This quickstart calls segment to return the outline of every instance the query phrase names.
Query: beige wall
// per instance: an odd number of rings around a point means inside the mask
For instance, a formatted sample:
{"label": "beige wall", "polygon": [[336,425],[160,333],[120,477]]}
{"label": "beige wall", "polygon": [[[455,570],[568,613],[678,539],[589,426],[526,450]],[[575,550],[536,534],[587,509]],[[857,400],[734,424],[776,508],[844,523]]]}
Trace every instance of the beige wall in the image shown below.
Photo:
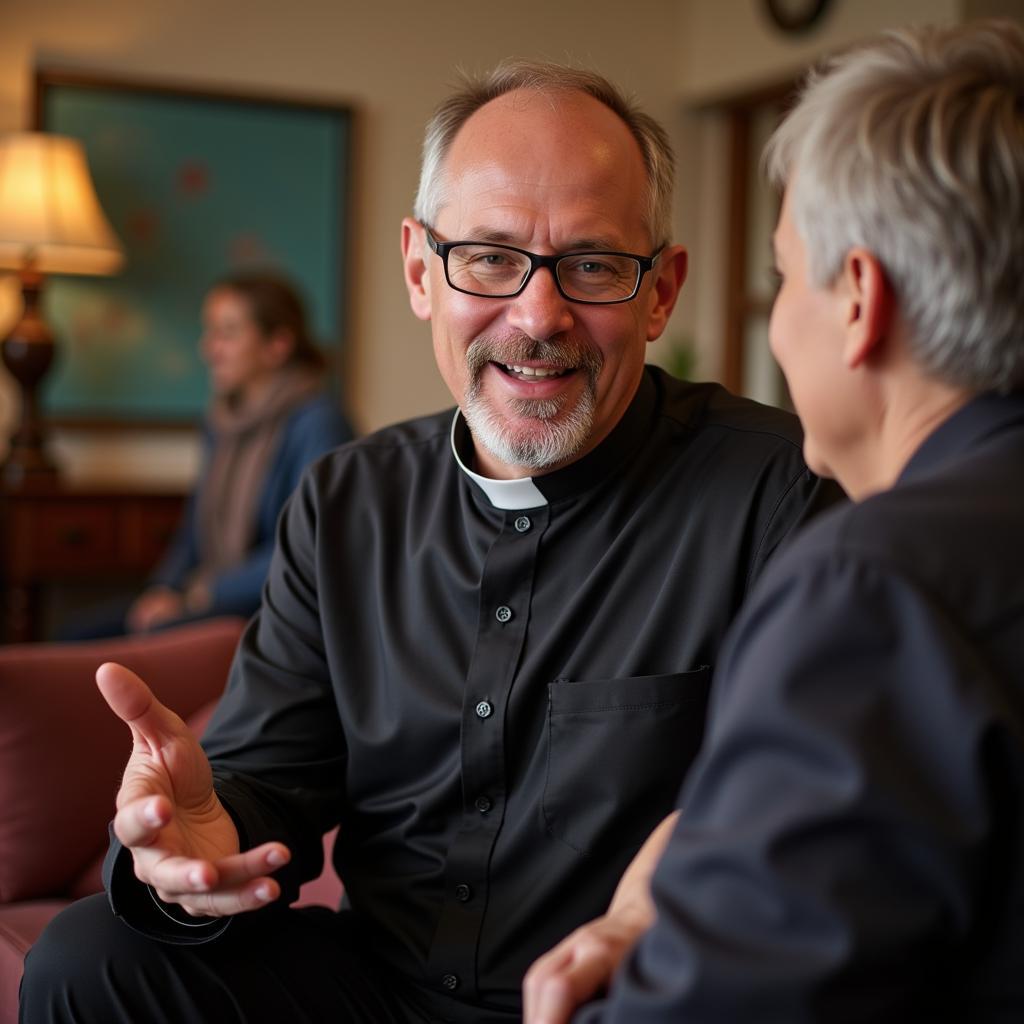
{"label": "beige wall", "polygon": [[964,0],[833,0],[819,22],[807,33],[784,35],[770,23],[759,0],[686,0],[687,19],[680,38],[677,65],[681,71],[678,81],[682,95],[692,101],[708,101],[797,75],[801,69],[824,52],[842,47],[884,28],[912,22],[944,22],[961,20]]}
{"label": "beige wall", "polygon": [[[414,319],[405,302],[398,259],[399,221],[412,204],[422,123],[453,78],[454,68],[483,69],[507,54],[543,57],[592,65],[619,81],[670,127],[681,158],[676,231],[692,251],[692,275],[666,336],[695,336],[702,351],[701,370],[707,376],[717,372],[723,223],[722,132],[713,115],[689,108],[696,103],[794,72],[811,57],[874,29],[910,19],[962,17],[963,4],[1013,4],[1021,0],[833,0],[834,11],[814,34],[791,43],[764,23],[758,0],[524,0],[503,7],[471,5],[460,0],[292,0],[291,4],[254,0],[0,0],[0,132],[27,124],[32,68],[38,64],[333,100],[351,104],[357,115],[353,200],[353,267],[345,388],[351,411],[363,431],[451,402],[434,368],[427,326]],[[194,468],[194,446],[185,438],[63,438],[62,449],[77,475],[188,476]],[[0,419],[10,418],[13,399],[6,378],[0,396]]]}

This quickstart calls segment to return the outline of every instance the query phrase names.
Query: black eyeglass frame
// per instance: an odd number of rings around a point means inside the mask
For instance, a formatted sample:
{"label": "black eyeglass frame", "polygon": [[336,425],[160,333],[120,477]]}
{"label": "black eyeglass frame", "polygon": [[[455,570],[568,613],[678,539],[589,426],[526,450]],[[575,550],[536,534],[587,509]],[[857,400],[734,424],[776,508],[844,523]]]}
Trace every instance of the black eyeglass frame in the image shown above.
{"label": "black eyeglass frame", "polygon": [[[579,304],[598,305],[618,304],[631,301],[637,296],[645,274],[651,271],[664,249],[660,249],[648,257],[632,253],[609,250],[591,250],[553,255],[539,255],[511,245],[474,240],[438,241],[427,226],[423,226],[428,245],[442,260],[446,281],[453,290],[476,297],[499,299],[513,298],[523,291],[534,275],[538,268],[548,268],[559,294],[568,301]],[[530,259],[530,268],[515,291],[505,294],[495,295],[468,290],[453,283],[449,274],[448,257],[451,249],[465,245],[483,246],[517,253]],[[567,294],[558,278],[557,265],[561,260],[581,256],[614,256],[632,259],[639,265],[639,271],[634,289],[630,295],[619,299],[599,300],[580,299]]]}

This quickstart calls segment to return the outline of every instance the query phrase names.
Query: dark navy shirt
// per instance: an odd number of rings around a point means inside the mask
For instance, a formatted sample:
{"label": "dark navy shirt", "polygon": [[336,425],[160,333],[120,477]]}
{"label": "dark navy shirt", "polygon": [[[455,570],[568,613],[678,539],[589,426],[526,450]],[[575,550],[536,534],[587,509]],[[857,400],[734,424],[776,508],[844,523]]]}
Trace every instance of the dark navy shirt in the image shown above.
{"label": "dark navy shirt", "polygon": [[976,398],[937,429],[916,452],[893,489],[823,515],[764,573],[723,652],[705,747],[681,797],[683,813],[653,879],[658,921],[629,958],[608,1002],[580,1011],[579,1024],[660,1024],[756,1021],[766,1024],[941,1022],[945,1024],[1001,1024],[1024,1020],[1024,446],[1024,395]]}

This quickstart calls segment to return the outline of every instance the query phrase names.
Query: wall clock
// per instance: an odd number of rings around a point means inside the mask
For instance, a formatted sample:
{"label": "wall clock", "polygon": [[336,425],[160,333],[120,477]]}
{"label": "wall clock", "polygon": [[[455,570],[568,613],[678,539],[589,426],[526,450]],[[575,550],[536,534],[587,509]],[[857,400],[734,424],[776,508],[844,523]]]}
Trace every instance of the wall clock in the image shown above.
{"label": "wall clock", "polygon": [[795,33],[806,31],[819,20],[829,5],[830,0],[764,0],[764,6],[773,24],[784,32]]}

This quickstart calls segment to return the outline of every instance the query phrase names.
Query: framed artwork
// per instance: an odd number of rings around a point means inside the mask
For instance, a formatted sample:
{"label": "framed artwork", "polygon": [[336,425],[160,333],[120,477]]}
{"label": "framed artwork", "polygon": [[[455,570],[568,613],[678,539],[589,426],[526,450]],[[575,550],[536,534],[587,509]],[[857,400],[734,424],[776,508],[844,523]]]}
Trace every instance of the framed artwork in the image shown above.
{"label": "framed artwork", "polygon": [[314,332],[333,366],[344,337],[348,182],[351,159],[351,111],[341,105],[197,90],[41,69],[36,75],[35,118],[37,129],[76,137],[83,143],[99,199],[126,252],[123,270],[109,278],[54,276],[48,280],[45,296],[47,315],[58,341],[57,361],[44,386],[43,405],[49,418],[68,425],[180,425],[197,421],[207,401],[206,373],[198,354],[201,302],[211,283],[228,271],[270,267],[296,282],[307,303]]}

